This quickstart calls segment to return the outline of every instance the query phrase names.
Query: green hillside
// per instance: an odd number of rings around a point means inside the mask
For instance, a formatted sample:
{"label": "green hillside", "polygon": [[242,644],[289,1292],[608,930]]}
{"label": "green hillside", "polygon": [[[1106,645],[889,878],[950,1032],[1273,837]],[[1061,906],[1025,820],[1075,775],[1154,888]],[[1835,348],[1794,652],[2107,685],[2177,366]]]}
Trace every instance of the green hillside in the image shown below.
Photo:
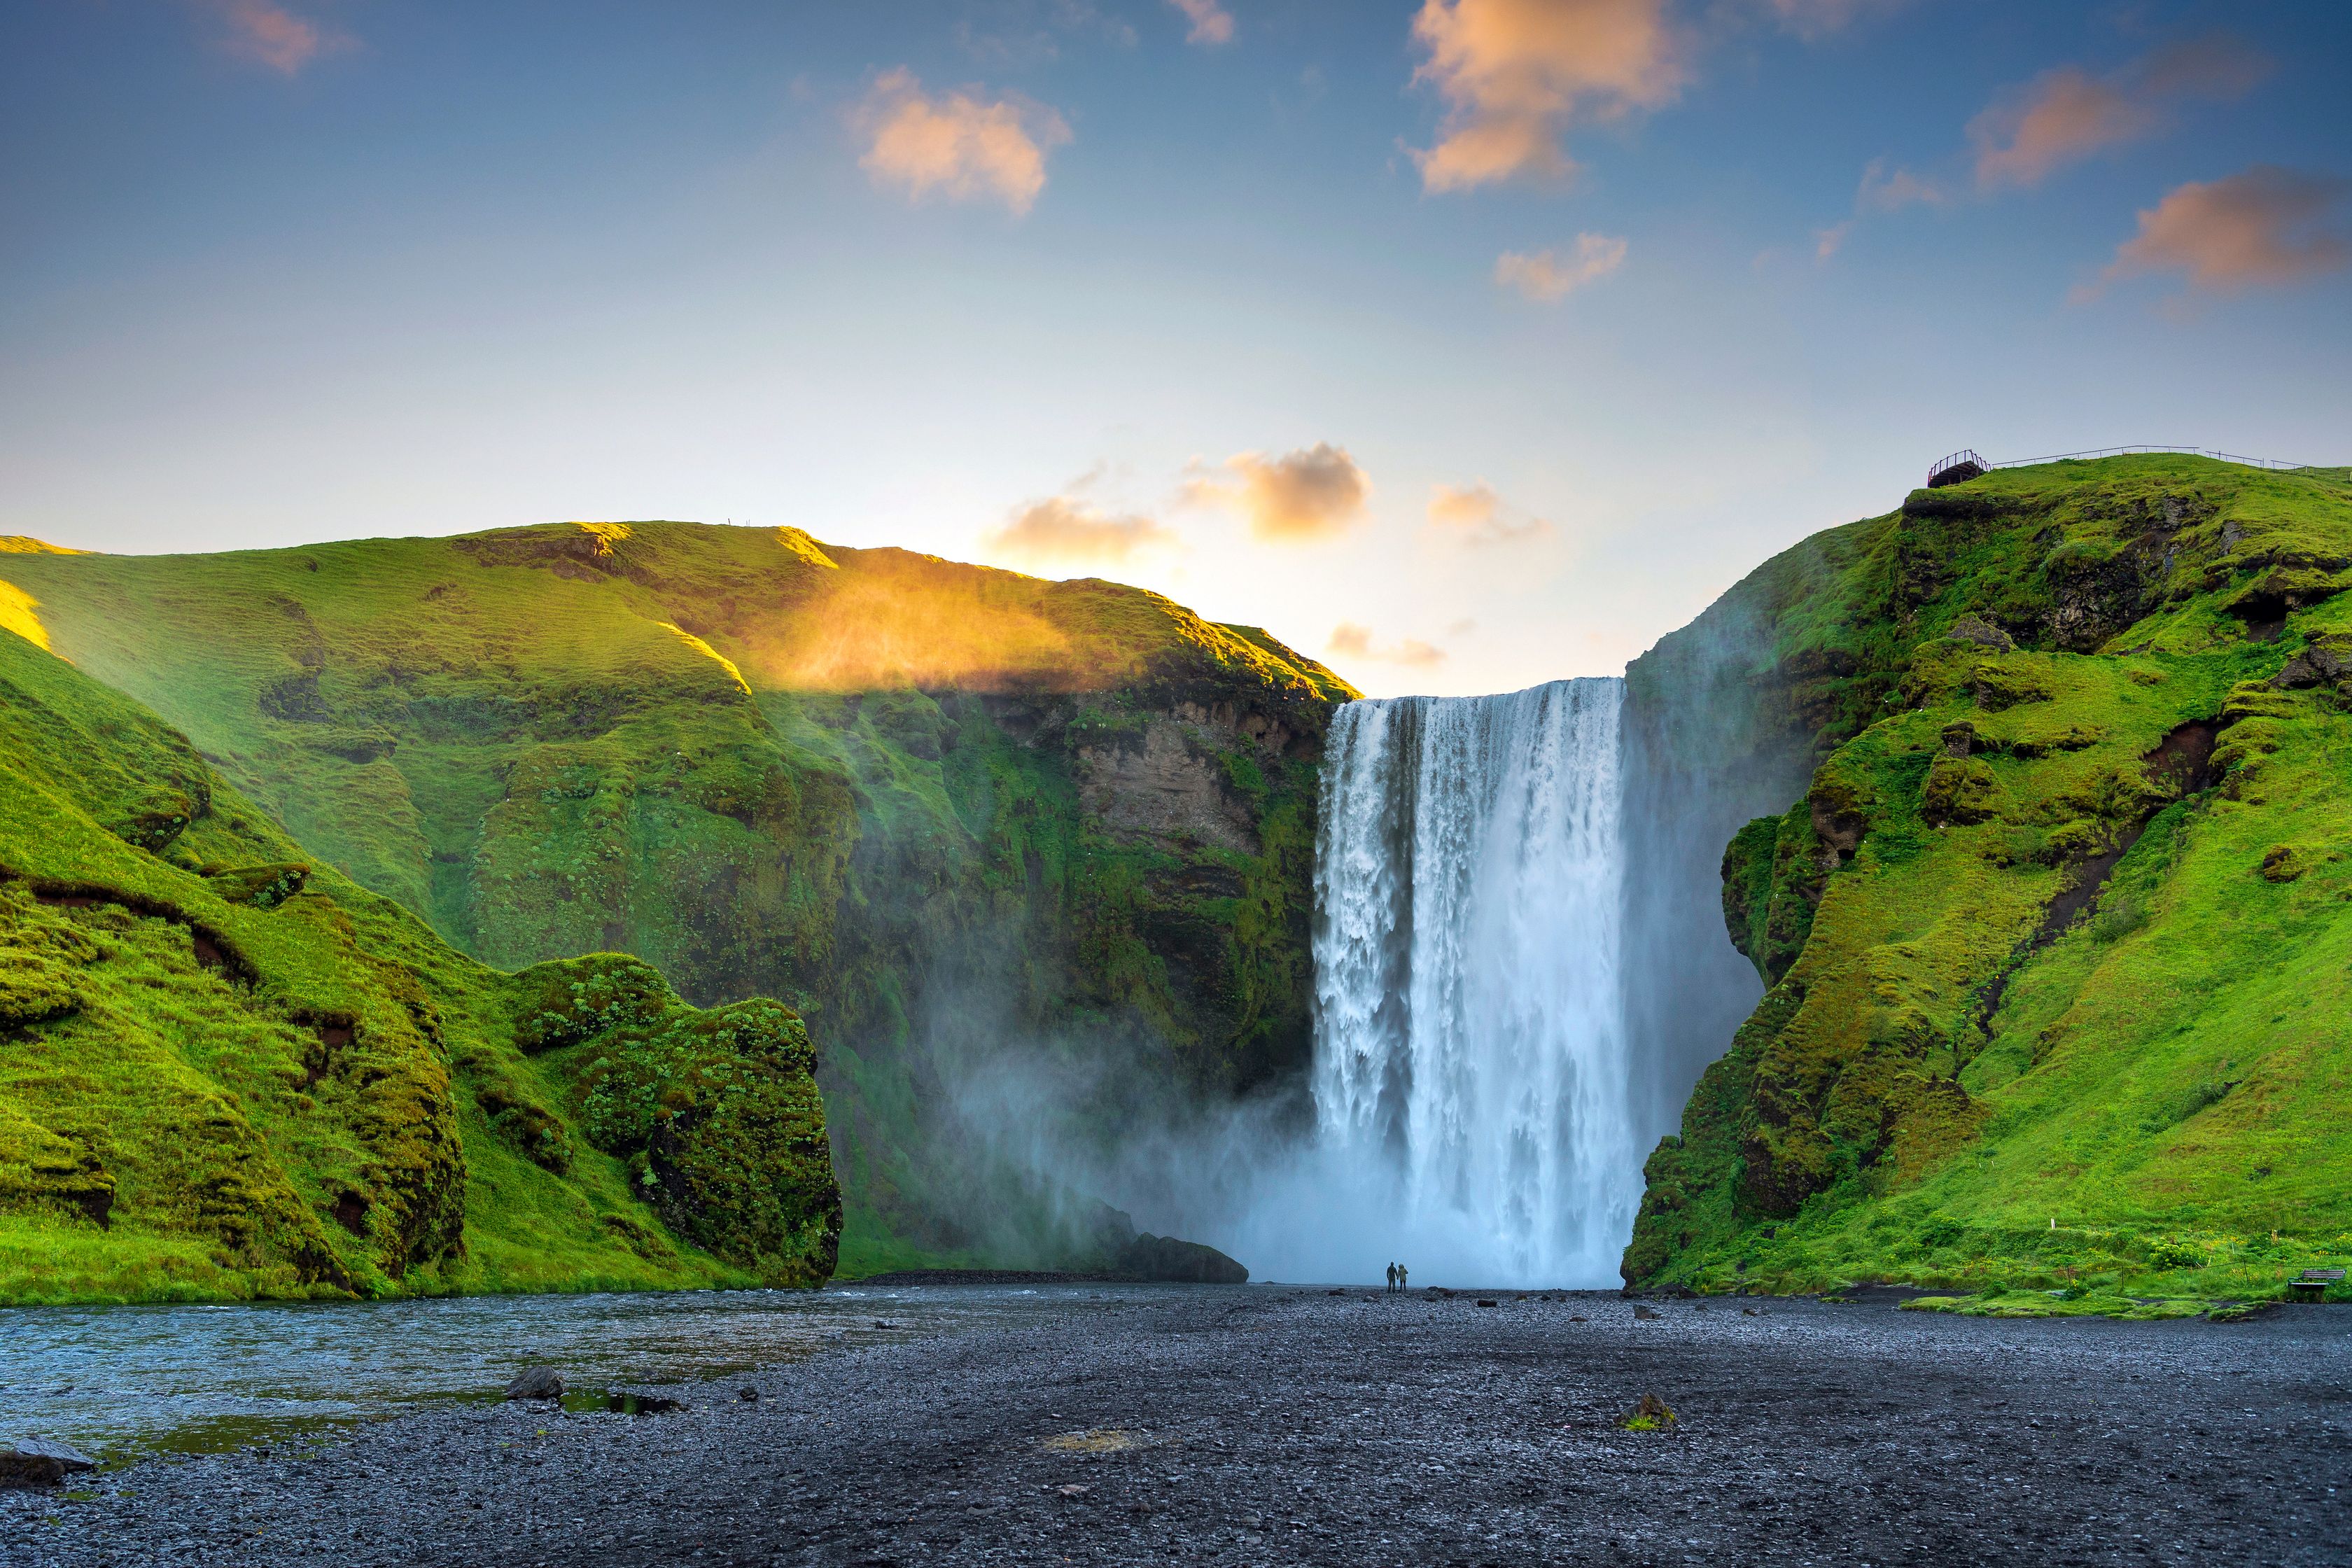
{"label": "green hillside", "polygon": [[785,1007],[756,1000],[705,1013],[682,1005],[646,965],[609,955],[502,974],[455,952],[416,918],[309,857],[161,721],[19,636],[0,636],[0,1302],[818,1283],[832,1268],[840,1216],[805,1030]]}
{"label": "green hillside", "polygon": [[1880,1280],[1945,1289],[1970,1310],[2172,1310],[2157,1300],[2274,1296],[2302,1266],[2352,1261],[2352,493],[2343,470],[2272,473],[2189,457],[2136,457],[2011,470],[1910,497],[1898,512],[1822,533],[1761,568],[1727,595],[1720,616],[1758,631],[1742,654],[1758,725],[1811,738],[1818,765],[1802,800],[1740,832],[1724,858],[1726,925],[1770,989],[1654,1154],[1625,1271],[1629,1282],[1790,1289]]}
{"label": "green hillside", "polygon": [[1330,707],[1352,693],[1330,673],[1253,628],[1216,626],[1151,594],[1093,581],[1054,584],[893,551],[824,547],[797,531],[657,523],[551,525],[453,539],[381,540],[210,556],[114,557],[18,546],[0,558],[0,617],[180,727],[234,787],[355,882],[417,913],[457,949],[502,968],[611,949],[651,962],[697,1004],[775,995],[806,1016],[816,1038],[848,1215],[845,1268],[941,1258],[1052,1258],[1087,1243],[1087,1218],[1008,1168],[968,1084],[1003,1040],[1069,1070],[1094,1136],[1114,1142],[1136,1119],[1295,1080],[1307,1056],[1314,770]]}

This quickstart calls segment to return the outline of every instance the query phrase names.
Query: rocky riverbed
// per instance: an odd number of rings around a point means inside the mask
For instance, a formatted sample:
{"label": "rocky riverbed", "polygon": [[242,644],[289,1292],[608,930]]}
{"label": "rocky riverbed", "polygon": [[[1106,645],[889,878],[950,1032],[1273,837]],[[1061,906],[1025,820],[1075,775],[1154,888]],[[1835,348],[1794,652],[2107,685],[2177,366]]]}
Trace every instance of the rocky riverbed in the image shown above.
{"label": "rocky riverbed", "polygon": [[[650,1416],[515,1403],[442,1405],[327,1436],[207,1456],[155,1456],[85,1479],[73,1492],[0,1493],[0,1559],[14,1568],[113,1563],[604,1564],[1837,1563],[2312,1563],[2352,1562],[2352,1311],[2290,1307],[2238,1323],[1965,1320],[1896,1311],[1892,1302],[1633,1301],[1601,1295],[1405,1297],[1259,1286],[1083,1298],[1026,1322],[952,1328],[664,1389],[688,1408]],[[1674,1413],[1650,1431],[1622,1426],[1647,1394]]]}

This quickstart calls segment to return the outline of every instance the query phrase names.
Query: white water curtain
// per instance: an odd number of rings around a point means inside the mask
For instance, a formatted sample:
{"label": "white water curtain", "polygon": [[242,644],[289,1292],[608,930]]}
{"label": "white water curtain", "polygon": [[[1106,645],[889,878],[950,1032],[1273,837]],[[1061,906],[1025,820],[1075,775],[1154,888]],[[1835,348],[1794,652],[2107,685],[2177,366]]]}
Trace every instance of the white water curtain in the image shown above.
{"label": "white water curtain", "polygon": [[1353,1278],[1332,1247],[1429,1258],[1459,1279],[1489,1284],[1612,1285],[1639,1193],[1618,974],[1624,847],[1619,827],[1621,680],[1583,679],[1489,698],[1368,700],[1339,710],[1328,742],[1318,868],[1316,1093],[1321,1190],[1333,1225],[1307,1252]]}

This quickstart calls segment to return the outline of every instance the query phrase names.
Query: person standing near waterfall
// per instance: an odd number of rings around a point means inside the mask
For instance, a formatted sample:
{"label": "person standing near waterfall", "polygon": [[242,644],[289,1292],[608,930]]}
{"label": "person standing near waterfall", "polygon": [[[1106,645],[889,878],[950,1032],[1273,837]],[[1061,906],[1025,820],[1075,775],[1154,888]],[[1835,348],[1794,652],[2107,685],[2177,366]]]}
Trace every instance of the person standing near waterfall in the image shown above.
{"label": "person standing near waterfall", "polygon": [[1401,1294],[1407,1289],[1408,1279],[1408,1269],[1400,1262],[1394,1266],[1395,1288]]}
{"label": "person standing near waterfall", "polygon": [[1391,1262],[1386,1268],[1387,1292],[1395,1293],[1399,1287],[1399,1271],[1397,1264]]}

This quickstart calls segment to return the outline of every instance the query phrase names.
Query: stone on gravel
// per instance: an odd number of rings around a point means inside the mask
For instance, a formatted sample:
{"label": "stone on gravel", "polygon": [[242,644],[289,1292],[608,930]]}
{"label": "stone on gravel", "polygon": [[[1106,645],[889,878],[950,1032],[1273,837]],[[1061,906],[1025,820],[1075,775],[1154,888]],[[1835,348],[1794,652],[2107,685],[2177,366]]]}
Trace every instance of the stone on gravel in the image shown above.
{"label": "stone on gravel", "polygon": [[538,1366],[526,1369],[508,1384],[505,1391],[505,1397],[509,1400],[557,1400],[562,1396],[565,1387],[562,1375],[552,1367]]}
{"label": "stone on gravel", "polygon": [[0,1442],[0,1488],[27,1489],[58,1485],[69,1474],[93,1470],[95,1462],[68,1445],[30,1437],[15,1442]]}

